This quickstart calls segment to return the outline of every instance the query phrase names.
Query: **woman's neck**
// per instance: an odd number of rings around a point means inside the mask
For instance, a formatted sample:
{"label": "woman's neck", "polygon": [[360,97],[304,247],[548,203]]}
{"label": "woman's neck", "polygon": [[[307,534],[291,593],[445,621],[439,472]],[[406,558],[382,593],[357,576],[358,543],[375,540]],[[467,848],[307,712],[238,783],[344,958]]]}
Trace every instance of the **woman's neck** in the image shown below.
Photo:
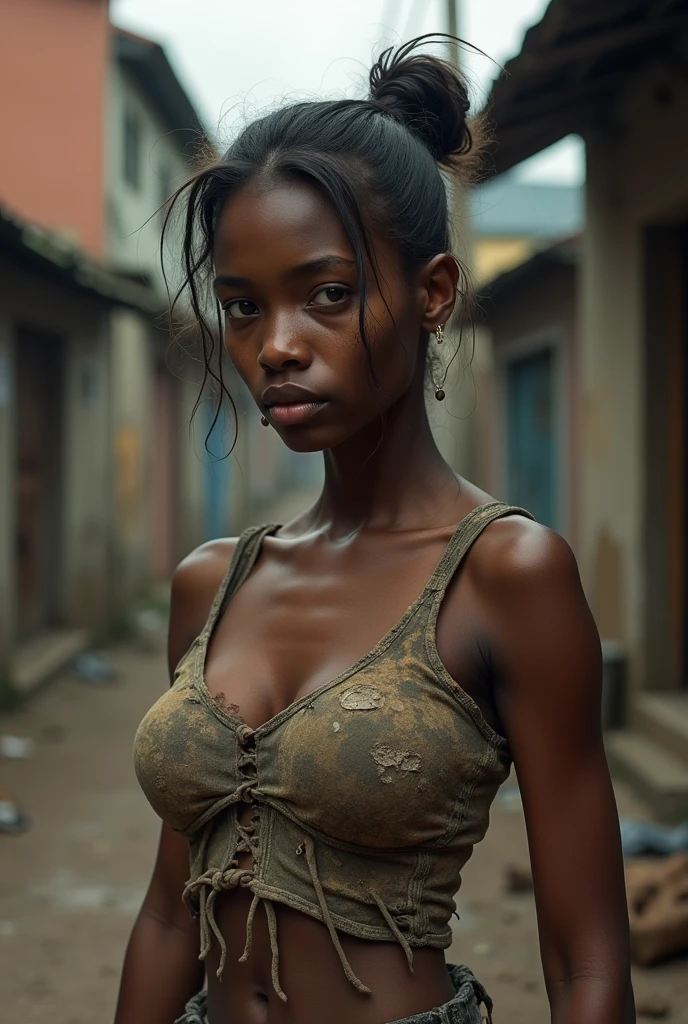
{"label": "woman's neck", "polygon": [[325,452],[325,481],[322,493],[313,511],[313,525],[333,537],[349,536],[363,529],[404,530],[421,529],[444,524],[443,515],[447,510],[446,494],[448,484],[458,489],[458,479],[439,451],[429,424],[422,387],[412,387],[382,418],[376,420],[344,444]]}

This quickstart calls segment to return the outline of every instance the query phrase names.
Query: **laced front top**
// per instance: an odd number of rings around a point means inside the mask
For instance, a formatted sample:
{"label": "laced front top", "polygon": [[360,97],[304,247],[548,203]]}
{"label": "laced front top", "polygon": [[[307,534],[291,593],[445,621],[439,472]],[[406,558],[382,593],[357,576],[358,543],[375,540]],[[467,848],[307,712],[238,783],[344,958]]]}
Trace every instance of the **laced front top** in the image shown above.
{"label": "laced front top", "polygon": [[[476,508],[461,522],[422,594],[378,644],[347,671],[298,700],[258,728],[249,728],[232,710],[209,693],[203,676],[208,644],[220,614],[254,567],[264,538],[279,526],[254,527],[242,534],[203,631],[177,666],[173,684],[146,715],[135,736],[135,765],[140,784],[158,815],[190,840],[190,878],[182,897],[192,914],[199,919],[203,960],[216,940],[220,952],[218,974],[223,975],[227,946],[214,914],[218,895],[241,886],[252,892],[242,961],[250,957],[254,917],[260,902],[265,907],[272,954],[272,981],[277,995],[286,1000],[280,976],[276,903],[286,904],[324,923],[348,980],[362,993],[371,991],[352,971],[339,938],[339,932],[374,941],[397,941],[412,969],[414,947],[447,947],[451,941],[450,920],[463,866],[487,829],[491,801],[511,768],[507,742],[489,726],[475,703],[445,669],[436,647],[436,624],[445,589],[477,537],[495,519],[525,510],[495,502]],[[239,867],[239,855],[249,854],[250,867]],[[241,812],[250,805],[249,820]]]}

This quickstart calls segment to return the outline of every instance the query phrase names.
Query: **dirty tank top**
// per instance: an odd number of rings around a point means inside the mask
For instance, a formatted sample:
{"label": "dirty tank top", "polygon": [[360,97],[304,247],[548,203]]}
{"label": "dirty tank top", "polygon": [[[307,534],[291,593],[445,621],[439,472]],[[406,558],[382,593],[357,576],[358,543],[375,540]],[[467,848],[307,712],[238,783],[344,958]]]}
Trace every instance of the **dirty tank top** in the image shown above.
{"label": "dirty tank top", "polygon": [[[348,980],[361,992],[371,991],[355,976],[339,940],[339,932],[366,939],[399,942],[411,968],[414,947],[449,947],[452,938],[449,924],[464,865],[487,830],[490,805],[511,764],[507,742],[489,726],[475,703],[445,669],[436,647],[436,623],[446,588],[477,537],[493,520],[514,513],[532,517],[522,509],[494,502],[476,508],[460,523],[423,592],[376,646],[346,671],[295,702],[254,730],[210,695],[203,676],[209,639],[223,610],[256,564],[264,537],[277,531],[280,526],[253,527],[240,536],[228,571],[212,605],[206,625],[178,665],[172,685],[145,716],[136,734],[134,756],[138,779],[156,813],[189,839],[191,869],[183,897],[192,914],[200,918],[201,960],[216,940],[220,950],[218,977],[222,974],[227,950],[213,913],[218,895],[241,885],[253,894],[242,961],[250,956],[254,915],[260,903],[265,907],[272,951],[272,982],[278,996],[287,1000],[279,979],[279,955],[275,903],[283,903],[325,923]],[[238,867],[238,854],[250,853],[251,869]],[[253,806],[249,821],[240,813],[247,804]]]}

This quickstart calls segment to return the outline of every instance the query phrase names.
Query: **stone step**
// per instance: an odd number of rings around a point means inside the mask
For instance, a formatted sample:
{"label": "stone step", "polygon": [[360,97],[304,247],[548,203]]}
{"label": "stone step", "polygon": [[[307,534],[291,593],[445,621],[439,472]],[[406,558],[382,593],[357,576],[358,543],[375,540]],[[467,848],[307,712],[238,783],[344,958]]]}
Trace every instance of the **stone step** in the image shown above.
{"label": "stone step", "polygon": [[44,631],[34,638],[21,645],[16,652],[11,677],[11,681],[16,691],[24,695],[28,694],[65,666],[78,654],[85,650],[89,641],[88,631],[81,629],[53,629]]}
{"label": "stone step", "polygon": [[688,765],[688,693],[668,694],[652,694],[647,693],[637,695],[633,700],[630,710],[630,724],[633,729],[654,740],[659,746],[672,754]]}
{"label": "stone step", "polygon": [[607,733],[605,737],[605,745],[608,759],[612,773],[628,783],[647,806],[652,815],[661,821],[674,822],[688,819],[688,765],[652,739],[633,729]]}

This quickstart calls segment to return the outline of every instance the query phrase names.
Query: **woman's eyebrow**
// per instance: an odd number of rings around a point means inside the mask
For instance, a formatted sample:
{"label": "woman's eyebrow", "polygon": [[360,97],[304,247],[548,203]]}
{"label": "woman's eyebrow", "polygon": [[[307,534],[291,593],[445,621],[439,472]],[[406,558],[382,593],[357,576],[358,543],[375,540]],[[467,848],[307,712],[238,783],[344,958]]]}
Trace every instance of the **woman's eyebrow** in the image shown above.
{"label": "woman's eyebrow", "polygon": [[[335,254],[327,254],[297,265],[289,269],[283,276],[287,280],[292,280],[309,274],[331,269],[349,269],[357,267],[355,261]],[[252,284],[249,278],[225,274],[217,276],[214,280],[214,286],[222,285],[232,287],[241,287]]]}
{"label": "woman's eyebrow", "polygon": [[324,270],[335,269],[348,269],[357,267],[355,261],[344,257],[333,254],[328,254],[316,258],[298,265],[292,268],[285,274],[285,278],[290,279],[296,278]]}

